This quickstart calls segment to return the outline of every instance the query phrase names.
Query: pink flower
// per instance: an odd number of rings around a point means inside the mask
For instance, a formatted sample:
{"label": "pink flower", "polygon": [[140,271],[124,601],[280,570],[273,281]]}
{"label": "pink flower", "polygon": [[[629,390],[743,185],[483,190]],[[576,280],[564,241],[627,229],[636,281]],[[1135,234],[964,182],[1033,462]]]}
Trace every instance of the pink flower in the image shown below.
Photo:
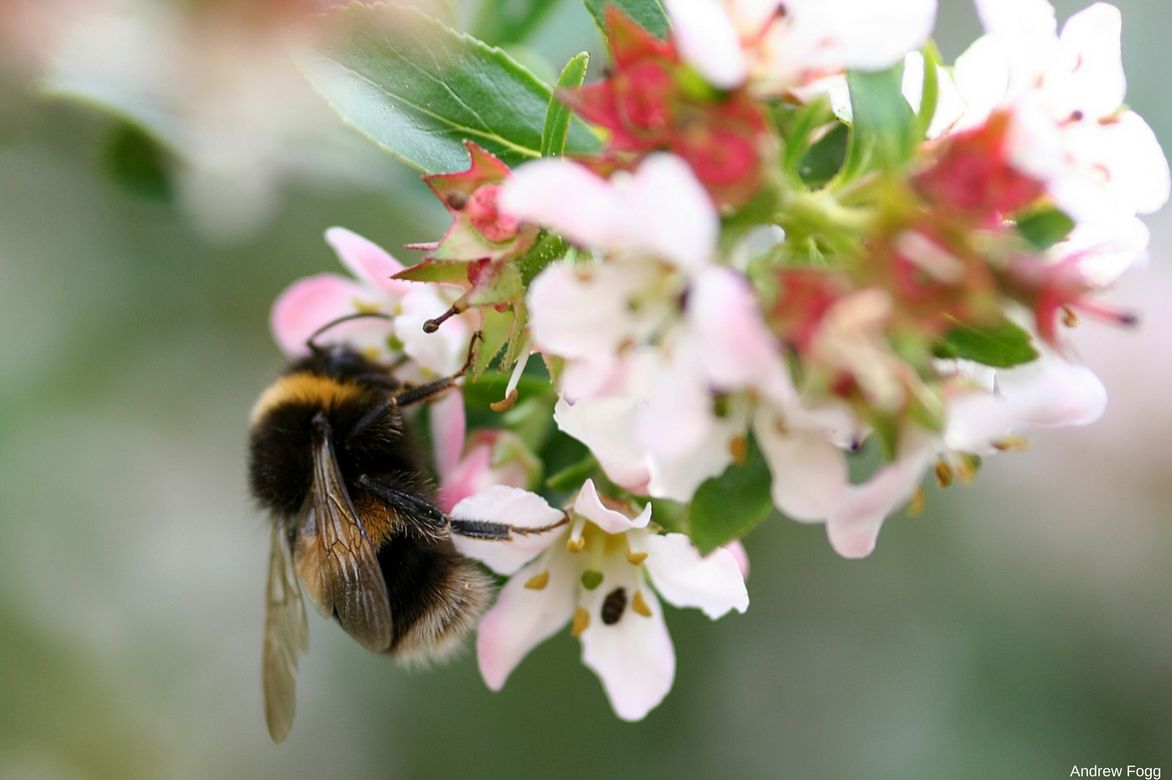
{"label": "pink flower", "polygon": [[[722,548],[702,557],[684,534],[657,534],[650,525],[651,506],[635,514],[619,510],[599,496],[592,481],[587,479],[569,511],[571,524],[538,534],[518,535],[511,541],[456,540],[461,553],[481,560],[499,573],[513,575],[478,628],[477,651],[481,674],[490,688],[500,690],[515,667],[530,650],[568,624],[582,645],[582,661],[597,674],[617,715],[625,720],[640,720],[666,697],[675,676],[675,655],[658,596],[672,605],[697,607],[714,620],[734,609],[743,613],[749,604],[738,554]],[[564,513],[549,506],[539,495],[497,485],[464,500],[453,509],[453,517],[537,528],[555,523]]]}
{"label": "pink flower", "polygon": [[462,500],[493,485],[502,485],[519,488],[528,487],[538,474],[541,465],[516,434],[502,429],[476,431],[466,438],[466,421],[463,397],[459,392],[452,392],[429,406],[435,461],[440,483],[437,491],[439,508],[447,513]]}
{"label": "pink flower", "polygon": [[412,360],[401,376],[407,380],[455,373],[465,362],[472,330],[467,314],[458,317],[434,334],[423,333],[423,322],[441,314],[450,306],[456,294],[440,286],[392,279],[404,267],[388,253],[368,240],[344,228],[334,227],[326,231],[326,239],[352,277],[326,273],[299,280],[283,291],[274,304],[271,315],[271,328],[277,343],[288,356],[307,354],[306,340],[322,326],[340,317],[360,312],[378,312],[392,317],[390,321],[372,318],[343,323],[331,329],[321,337],[323,343],[345,342],[374,358],[390,363],[403,354]]}
{"label": "pink flower", "polygon": [[920,47],[928,38],[935,22],[936,0],[787,0],[784,4],[771,0],[666,0],[681,55],[713,85],[727,90],[748,81],[752,91],[775,96],[848,68],[878,71],[901,61],[906,53]]}

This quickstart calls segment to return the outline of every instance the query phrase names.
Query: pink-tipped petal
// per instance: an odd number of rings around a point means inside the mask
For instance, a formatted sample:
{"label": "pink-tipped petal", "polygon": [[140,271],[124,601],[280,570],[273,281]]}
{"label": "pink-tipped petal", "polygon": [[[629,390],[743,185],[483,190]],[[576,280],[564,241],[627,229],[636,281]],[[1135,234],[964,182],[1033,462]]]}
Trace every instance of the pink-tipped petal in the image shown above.
{"label": "pink-tipped petal", "polygon": [[455,470],[462,456],[466,431],[466,419],[462,393],[457,389],[429,405],[429,417],[434,447],[436,468],[442,482]]}
{"label": "pink-tipped petal", "polygon": [[[620,557],[613,556],[604,569],[604,583],[593,591],[587,591],[582,605],[590,616],[589,625],[581,636],[583,663],[597,674],[616,714],[623,720],[638,721],[659,704],[669,692],[674,680],[675,668],[674,649],[664,620],[662,606],[637,569]],[[619,620],[609,626],[601,620],[602,602],[617,587],[624,587],[628,601]],[[637,613],[631,604],[637,591],[651,612],[649,617]]]}
{"label": "pink-tipped petal", "polygon": [[651,517],[652,507],[648,503],[636,517],[631,518],[603,504],[592,479],[586,479],[575,501],[574,510],[609,534],[620,534],[632,530],[646,527]]}
{"label": "pink-tipped petal", "polygon": [[[282,351],[289,356],[308,355],[307,339],[322,326],[340,317],[357,312],[356,304],[377,303],[377,295],[347,278],[334,274],[321,274],[298,280],[283,291],[274,303],[270,318],[271,331]],[[390,328],[385,321],[370,319],[344,323],[331,330],[328,335],[329,342],[348,341],[360,335],[367,341],[372,333],[382,333],[384,339]]]}
{"label": "pink-tipped petal", "polygon": [[[451,511],[451,517],[462,520],[494,522],[522,528],[535,529],[554,525],[564,518],[562,511],[553,508],[540,496],[522,489],[501,485],[494,485],[457,503]],[[490,541],[453,536],[456,547],[464,555],[481,561],[498,573],[510,575],[552,544],[566,529],[561,526],[546,531],[513,535],[509,541]]]}
{"label": "pink-tipped petal", "polygon": [[821,520],[838,504],[849,485],[846,459],[842,452],[828,440],[823,432],[782,429],[771,411],[760,411],[753,426],[756,438],[772,475],[772,495],[775,505],[791,518],[805,522]]}
{"label": "pink-tipped petal", "polygon": [[[483,678],[490,689],[500,690],[513,670],[532,649],[558,631],[569,621],[574,609],[578,570],[565,558],[569,555],[563,550],[556,550],[546,559],[538,560],[517,572],[501,590],[494,605],[480,621],[476,643],[478,664]],[[526,584],[541,573],[548,573],[548,580],[541,589],[527,588]]]}
{"label": "pink-tipped petal", "polygon": [[519,219],[549,227],[574,243],[589,247],[603,248],[620,245],[629,238],[627,215],[623,213],[623,206],[610,183],[577,163],[558,158],[539,160],[521,165],[501,188],[498,202],[501,209]]}
{"label": "pink-tipped petal", "polygon": [[664,535],[648,535],[643,542],[648,555],[644,565],[659,595],[674,606],[699,608],[711,619],[717,619],[733,609],[743,613],[748,608],[749,600],[740,566],[732,552],[720,547],[707,556],[702,556],[685,534],[672,533]]}
{"label": "pink-tipped petal", "polygon": [[850,487],[844,498],[827,519],[827,535],[834,550],[843,557],[853,559],[867,557],[874,549],[881,526],[888,515],[910,500],[920,483],[931,458],[933,450],[927,437],[908,437],[906,449],[896,461],[881,469],[865,483]]}
{"label": "pink-tipped petal", "polygon": [[403,270],[404,266],[383,249],[367,239],[345,228],[339,227],[332,227],[325,232],[325,240],[334,250],[342,264],[358,279],[363,280],[387,292],[397,295],[404,294],[409,287],[409,283],[390,278]]}
{"label": "pink-tipped petal", "polygon": [[747,580],[750,572],[750,561],[746,550],[742,542],[738,540],[733,540],[722,547],[732,554],[741,572],[742,579]]}
{"label": "pink-tipped petal", "polygon": [[489,444],[482,444],[472,448],[463,459],[459,461],[453,469],[445,474],[437,491],[437,503],[442,510],[449,513],[456,504],[490,485],[492,448]]}

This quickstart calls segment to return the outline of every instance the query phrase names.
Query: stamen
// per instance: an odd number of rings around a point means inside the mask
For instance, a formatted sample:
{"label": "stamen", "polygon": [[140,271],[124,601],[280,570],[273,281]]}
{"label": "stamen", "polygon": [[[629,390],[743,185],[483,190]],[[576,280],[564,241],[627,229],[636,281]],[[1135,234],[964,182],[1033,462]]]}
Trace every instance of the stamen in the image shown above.
{"label": "stamen", "polygon": [[926,494],[922,487],[916,490],[906,511],[907,516],[912,517],[918,517],[924,510],[926,503]]}
{"label": "stamen", "polygon": [[748,452],[748,439],[744,436],[736,436],[729,443],[729,451],[735,463],[739,465],[743,464],[747,460]]}
{"label": "stamen", "polygon": [[953,478],[953,469],[948,463],[942,460],[937,462],[935,468],[935,472],[938,484],[942,488],[947,488],[952,484]]}
{"label": "stamen", "polygon": [[974,481],[979,463],[979,461],[975,456],[966,453],[961,455],[955,465],[955,469],[958,477],[963,484],[970,484]]}
{"label": "stamen", "polygon": [[566,543],[567,550],[572,553],[580,552],[585,549],[586,542],[583,536],[586,521],[585,517],[579,515],[575,518],[570,535]]}
{"label": "stamen", "polygon": [[1010,451],[1019,451],[1027,449],[1029,445],[1029,440],[1024,437],[1005,437],[1007,438],[992,442],[992,446],[999,451],[1003,452]]}
{"label": "stamen", "polygon": [[632,610],[643,617],[651,617],[653,613],[645,600],[641,591],[636,591],[631,603]]}
{"label": "stamen", "polygon": [[423,324],[422,328],[424,332],[429,334],[435,333],[444,322],[453,316],[461,313],[467,309],[467,303],[466,296],[461,296],[450,308],[436,318],[426,320]]}
{"label": "stamen", "polygon": [[648,556],[648,552],[636,552],[632,550],[628,550],[626,554],[627,559],[630,564],[636,566],[640,565],[645,561]]}
{"label": "stamen", "polygon": [[586,569],[581,576],[581,584],[588,590],[594,590],[604,581],[604,576],[602,572],[594,569]]}
{"label": "stamen", "polygon": [[1084,314],[1121,327],[1136,327],[1139,323],[1139,317],[1136,313],[1116,309],[1098,302],[1080,301],[1076,304],[1077,309]]}
{"label": "stamen", "polygon": [[545,588],[550,580],[550,575],[547,569],[534,576],[525,582],[524,586],[526,589],[537,590],[541,590]]}
{"label": "stamen", "polygon": [[515,389],[508,392],[502,400],[496,401],[489,404],[491,410],[498,413],[507,411],[513,407],[518,399],[518,394]]}
{"label": "stamen", "polygon": [[1069,328],[1073,328],[1078,324],[1079,320],[1077,313],[1069,306],[1062,306],[1062,320],[1064,325]]}
{"label": "stamen", "polygon": [[590,620],[590,616],[586,609],[580,606],[576,608],[572,621],[571,628],[572,636],[579,637],[586,629],[589,625]]}
{"label": "stamen", "polygon": [[788,9],[784,2],[778,2],[774,8],[755,32],[742,41],[742,45],[746,46],[752,46],[760,43],[776,23],[788,15]]}

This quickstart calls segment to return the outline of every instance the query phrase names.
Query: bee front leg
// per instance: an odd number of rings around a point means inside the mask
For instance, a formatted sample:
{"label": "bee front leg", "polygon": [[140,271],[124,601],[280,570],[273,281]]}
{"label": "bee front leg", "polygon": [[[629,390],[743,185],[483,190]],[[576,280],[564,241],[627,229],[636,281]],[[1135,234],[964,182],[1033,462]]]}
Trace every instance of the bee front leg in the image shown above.
{"label": "bee front leg", "polygon": [[471,368],[476,358],[482,337],[478,330],[473,336],[470,342],[468,352],[465,363],[461,369],[454,374],[409,389],[391,399],[392,404],[402,408],[422,401],[430,400],[442,394],[456,385],[456,381],[463,377]]}

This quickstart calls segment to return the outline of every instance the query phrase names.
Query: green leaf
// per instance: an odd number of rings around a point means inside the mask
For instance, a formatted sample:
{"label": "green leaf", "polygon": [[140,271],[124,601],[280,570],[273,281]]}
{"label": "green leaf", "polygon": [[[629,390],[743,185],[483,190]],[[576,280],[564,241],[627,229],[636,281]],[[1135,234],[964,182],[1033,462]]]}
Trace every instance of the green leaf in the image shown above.
{"label": "green leaf", "polygon": [[846,167],[848,178],[867,170],[883,170],[900,167],[910,159],[915,149],[916,139],[915,116],[902,93],[902,63],[886,70],[877,72],[847,71],[847,77],[852,107],[853,121],[851,146]]}
{"label": "green leaf", "polygon": [[773,505],[770,491],[771,477],[766,462],[755,442],[750,440],[747,455],[743,463],[730,465],[724,473],[703,483],[693,498],[689,513],[689,529],[693,541],[704,555],[729,541],[743,537],[773,511]]}
{"label": "green leaf", "polygon": [[471,28],[471,32],[474,36],[491,44],[500,46],[523,42],[539,27],[561,0],[483,0]]}
{"label": "green leaf", "polygon": [[[555,90],[548,104],[541,144],[541,157],[561,156],[565,149],[569,125],[572,115],[569,108],[559,99]],[[584,51],[571,58],[563,69],[555,89],[573,89],[581,86],[584,82],[589,61],[589,53]]]}
{"label": "green leaf", "polygon": [[850,132],[848,126],[838,124],[813,145],[801,160],[798,172],[801,181],[809,187],[816,189],[825,185],[841,170],[846,158],[849,144]]}
{"label": "green leaf", "polygon": [[113,179],[130,192],[147,200],[165,202],[171,200],[172,186],[170,171],[171,157],[159,142],[136,125],[124,122],[116,128],[105,151],[104,160],[107,171]]}
{"label": "green leaf", "polygon": [[599,465],[593,454],[587,453],[582,459],[558,471],[547,479],[546,484],[550,489],[560,492],[567,492],[580,488],[586,479],[592,476],[599,469]]}
{"label": "green leaf", "polygon": [[1016,220],[1016,226],[1019,233],[1033,246],[1039,250],[1046,250],[1066,238],[1075,226],[1073,220],[1065,213],[1055,208],[1044,208],[1019,215]]}
{"label": "green leaf", "polygon": [[938,357],[964,359],[994,367],[1006,368],[1031,362],[1040,356],[1033,344],[1030,335],[1026,330],[1007,319],[996,325],[985,327],[975,327],[967,325],[958,325],[945,334],[943,342],[936,347],[935,353]]}
{"label": "green leaf", "polygon": [[[448,28],[415,9],[398,6],[353,4],[328,15],[339,28],[326,49],[306,55],[301,66],[315,87],[346,122],[410,166],[429,174],[465,169],[469,162],[462,142],[469,138],[512,165],[540,156],[542,131],[552,90],[501,50]],[[596,151],[600,142],[580,120],[572,120],[566,148],[577,154]]]}
{"label": "green leaf", "polygon": [[669,29],[668,17],[661,3],[657,0],[584,0],[585,5],[594,18],[599,28],[605,33],[606,28],[605,23],[604,10],[606,6],[613,5],[625,13],[642,27],[661,39],[666,39]]}

